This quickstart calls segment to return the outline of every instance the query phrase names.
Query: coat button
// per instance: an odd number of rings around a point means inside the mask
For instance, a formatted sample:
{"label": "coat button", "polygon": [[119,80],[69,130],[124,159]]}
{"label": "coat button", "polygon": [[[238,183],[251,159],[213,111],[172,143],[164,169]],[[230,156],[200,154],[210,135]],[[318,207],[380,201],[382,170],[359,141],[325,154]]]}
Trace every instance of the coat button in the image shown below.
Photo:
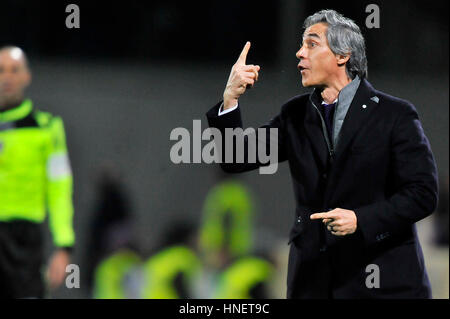
{"label": "coat button", "polygon": [[300,216],[298,217],[296,222],[299,223],[301,223],[301,217]]}

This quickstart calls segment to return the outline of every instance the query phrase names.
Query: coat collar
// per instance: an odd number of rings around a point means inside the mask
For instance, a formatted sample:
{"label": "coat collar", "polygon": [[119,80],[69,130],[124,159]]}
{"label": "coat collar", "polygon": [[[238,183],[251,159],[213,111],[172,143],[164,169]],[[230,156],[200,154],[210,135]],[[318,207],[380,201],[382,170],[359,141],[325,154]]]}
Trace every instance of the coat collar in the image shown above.
{"label": "coat collar", "polygon": [[21,104],[16,107],[6,111],[0,111],[0,122],[9,122],[17,120],[22,118],[26,116],[31,112],[33,108],[32,101],[29,99],[25,99]]}
{"label": "coat collar", "polygon": [[[366,79],[361,79],[361,82],[351,103],[344,120],[339,136],[339,141],[337,146],[334,151],[335,155],[335,159],[338,159],[344,152],[361,126],[366,122],[370,114],[377,105],[376,91]],[[321,121],[318,111],[313,103],[318,107],[320,100],[317,95],[317,92],[312,92],[306,109],[305,120],[305,131],[319,160],[324,167],[326,165],[329,152]]]}
{"label": "coat collar", "polygon": [[370,115],[377,106],[379,100],[376,95],[376,91],[366,79],[363,79],[356,93],[344,119],[341,130],[338,144],[335,151],[337,160],[345,151],[362,125],[367,121]]}

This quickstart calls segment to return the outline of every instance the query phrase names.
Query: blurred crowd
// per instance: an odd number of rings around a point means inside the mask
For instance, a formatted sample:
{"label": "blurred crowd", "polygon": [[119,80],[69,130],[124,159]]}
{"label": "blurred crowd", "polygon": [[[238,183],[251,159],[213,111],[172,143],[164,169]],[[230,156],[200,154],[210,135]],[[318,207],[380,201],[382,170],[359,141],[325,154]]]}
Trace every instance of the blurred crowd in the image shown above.
{"label": "blurred crowd", "polygon": [[99,175],[97,184],[98,192],[97,201],[94,206],[90,230],[90,237],[85,252],[85,280],[84,287],[88,287],[90,296],[94,298],[135,298],[142,299],[209,298],[234,299],[263,298],[274,298],[279,297],[274,287],[279,284],[277,275],[285,266],[277,262],[277,254],[269,249],[256,249],[254,244],[255,232],[254,222],[255,210],[254,196],[249,188],[237,179],[221,176],[220,180],[206,195],[198,224],[194,224],[192,220],[182,220],[172,221],[165,227],[159,245],[148,253],[143,253],[146,249],[136,241],[133,230],[133,218],[130,200],[119,176],[114,173],[114,169],[105,167]]}

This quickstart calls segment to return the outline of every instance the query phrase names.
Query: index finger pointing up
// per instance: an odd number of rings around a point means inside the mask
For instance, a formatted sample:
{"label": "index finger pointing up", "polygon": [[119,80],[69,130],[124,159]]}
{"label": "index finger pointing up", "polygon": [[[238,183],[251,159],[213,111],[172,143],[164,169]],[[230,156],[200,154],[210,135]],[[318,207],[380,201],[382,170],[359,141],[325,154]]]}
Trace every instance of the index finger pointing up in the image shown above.
{"label": "index finger pointing up", "polygon": [[246,64],[246,60],[248,52],[250,48],[251,44],[249,41],[247,41],[239,57],[237,62],[245,65]]}

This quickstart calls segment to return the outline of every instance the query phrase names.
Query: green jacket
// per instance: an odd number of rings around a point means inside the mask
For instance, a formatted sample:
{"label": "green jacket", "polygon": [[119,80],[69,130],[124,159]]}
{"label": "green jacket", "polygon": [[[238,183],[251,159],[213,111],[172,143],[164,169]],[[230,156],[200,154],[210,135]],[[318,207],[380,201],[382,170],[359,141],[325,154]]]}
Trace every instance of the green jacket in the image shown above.
{"label": "green jacket", "polygon": [[243,257],[239,259],[226,269],[221,275],[219,280],[217,289],[213,298],[224,299],[251,299],[252,297],[250,293],[251,289],[256,285],[262,283],[269,283],[272,279],[275,270],[273,265],[267,261],[257,257],[250,256],[246,257]]}
{"label": "green jacket", "polygon": [[128,249],[120,249],[100,262],[95,271],[95,275],[94,298],[99,299],[124,299],[128,298],[128,293],[125,281],[126,275],[134,269],[139,267],[142,259],[134,252]]}
{"label": "green jacket", "polygon": [[[201,262],[195,253],[188,247],[180,245],[175,245],[164,249],[149,258],[143,265],[144,283],[142,290],[142,298],[147,299],[177,299],[181,297],[175,286],[175,278],[180,274],[184,275],[183,282],[184,288],[190,289],[194,281],[201,271]],[[192,294],[192,291],[187,292]]]}
{"label": "green jacket", "polygon": [[[203,252],[209,254],[220,251],[224,248],[234,257],[244,255],[250,251],[253,245],[252,236],[253,199],[251,194],[245,185],[238,181],[233,179],[223,181],[212,188],[209,192],[205,200],[203,208],[203,219],[200,234],[200,245]],[[225,221],[227,214],[230,219],[229,229],[227,229]]]}
{"label": "green jacket", "polygon": [[16,108],[5,111],[0,111],[0,221],[5,222],[16,220],[25,220],[41,224],[44,220],[48,210],[49,214],[49,223],[55,245],[59,247],[71,247],[74,243],[74,233],[72,225],[73,210],[72,199],[72,175],[66,145],[64,128],[62,119],[51,114],[33,109],[32,101],[28,99]]}

